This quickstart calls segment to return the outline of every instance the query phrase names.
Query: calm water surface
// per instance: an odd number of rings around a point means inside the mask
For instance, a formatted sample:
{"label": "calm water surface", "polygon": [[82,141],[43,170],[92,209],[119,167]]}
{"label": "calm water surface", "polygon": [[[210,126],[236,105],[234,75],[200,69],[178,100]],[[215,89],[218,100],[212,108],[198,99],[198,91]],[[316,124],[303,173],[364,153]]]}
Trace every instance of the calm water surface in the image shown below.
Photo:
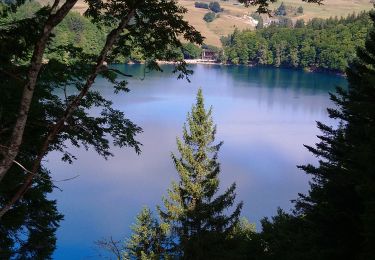
{"label": "calm water surface", "polygon": [[232,66],[192,66],[195,72],[189,83],[184,80],[177,80],[176,75],[170,74],[171,68],[166,65],[164,73],[146,73],[145,80],[140,80],[144,73],[142,65],[118,65],[117,68],[135,76],[129,83],[130,92],[115,96],[108,83],[103,80],[97,80],[96,88],[104,92],[107,98],[112,99],[116,107],[124,111],[128,118],[143,128],[144,132],[137,138],[143,145],[141,155],[136,155],[132,149],[113,149],[115,156],[106,161],[91,151],[71,149],[80,159],[71,166],[59,161],[59,154],[53,154],[49,156],[47,165],[56,180],[79,175],[75,180],[58,184],[63,191],[55,191],[52,197],[58,200],[59,210],[66,216],[58,232],[58,244],[54,259],[99,259],[98,252],[95,248],[94,241],[111,235],[116,239],[123,239],[128,235],[135,216],[144,204],[152,208],[161,203],[161,199],[170,183],[177,176],[169,154],[176,151],[175,138],[180,135],[187,114],[195,100],[198,87],[202,87],[207,107],[213,105],[214,119],[218,127],[217,140],[223,140],[224,144],[218,157],[222,164],[221,185],[225,188],[233,182],[237,183],[238,199],[245,202],[242,214],[259,226],[259,220],[265,216],[273,216],[278,206],[288,210],[292,207],[290,201],[296,197],[298,192],[307,192],[309,178],[295,166],[309,162],[314,163],[316,159],[306,151],[302,144],[314,144],[317,140],[316,121],[322,121],[328,124],[336,124],[327,117],[326,108],[332,105],[327,92],[334,91],[335,85],[347,85],[344,77],[283,69],[236,67]]}

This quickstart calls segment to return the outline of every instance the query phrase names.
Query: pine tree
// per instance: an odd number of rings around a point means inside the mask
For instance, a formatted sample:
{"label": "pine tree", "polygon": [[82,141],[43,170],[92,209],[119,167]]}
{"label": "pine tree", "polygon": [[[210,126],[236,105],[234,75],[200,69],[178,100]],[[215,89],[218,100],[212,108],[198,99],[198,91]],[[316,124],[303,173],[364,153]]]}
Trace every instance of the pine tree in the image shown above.
{"label": "pine tree", "polygon": [[362,229],[361,236],[362,238],[361,259],[368,259],[373,258],[375,254],[375,154],[375,55],[375,13],[373,10],[370,14],[373,25],[365,44],[365,48],[362,48],[357,51],[358,60],[347,72],[349,84],[349,91],[347,96],[343,95],[342,113],[338,113],[337,117],[347,121],[346,135],[349,144],[348,148],[349,152],[350,168],[357,181],[356,190],[361,201],[361,222]]}
{"label": "pine tree", "polygon": [[132,226],[133,233],[129,240],[127,241],[126,246],[126,251],[124,257],[126,259],[138,259],[142,260],[157,259],[163,259],[166,254],[165,249],[166,233],[155,218],[149,208],[145,207],[140,211],[136,218],[136,223]]}
{"label": "pine tree", "polygon": [[299,6],[297,9],[297,13],[302,14],[304,13],[304,10],[302,6]]}
{"label": "pine tree", "polygon": [[302,19],[297,19],[295,24],[294,27],[295,28],[304,28],[305,26],[305,21]]}
{"label": "pine tree", "polygon": [[286,10],[286,6],[285,6],[284,2],[282,2],[275,12],[276,15],[281,16],[286,16],[287,14]]}
{"label": "pine tree", "polygon": [[[314,147],[306,146],[312,153],[321,159],[318,166],[309,165],[300,167],[314,177],[309,194],[300,196],[296,203],[297,214],[303,218],[313,246],[311,250],[316,259],[372,259],[375,254],[374,246],[375,242],[375,47],[375,29],[371,29],[364,48],[357,49],[357,59],[347,71],[349,86],[348,91],[339,88],[337,95],[331,95],[331,99],[336,103],[337,109],[329,109],[330,117],[339,120],[340,124],[338,128],[333,128],[318,122],[318,127],[323,133],[320,137],[320,142]],[[375,24],[375,13],[371,12],[371,19]]]}
{"label": "pine tree", "polygon": [[181,155],[180,159],[172,153],[172,158],[179,175],[179,183],[173,182],[171,188],[168,192],[169,197],[164,199],[165,211],[160,210],[161,219],[170,226],[171,231],[178,243],[175,252],[183,259],[212,259],[217,258],[224,247],[224,242],[227,236],[238,222],[242,203],[238,204],[233,212],[228,216],[224,213],[234,204],[235,196],[235,184],[231,185],[223,195],[215,196],[219,188],[219,181],[220,165],[218,161],[218,152],[223,142],[214,145],[216,130],[212,117],[212,107],[207,111],[204,106],[202,90],[199,90],[196,103],[187,117],[187,123],[183,128],[183,141],[177,139],[178,150]]}

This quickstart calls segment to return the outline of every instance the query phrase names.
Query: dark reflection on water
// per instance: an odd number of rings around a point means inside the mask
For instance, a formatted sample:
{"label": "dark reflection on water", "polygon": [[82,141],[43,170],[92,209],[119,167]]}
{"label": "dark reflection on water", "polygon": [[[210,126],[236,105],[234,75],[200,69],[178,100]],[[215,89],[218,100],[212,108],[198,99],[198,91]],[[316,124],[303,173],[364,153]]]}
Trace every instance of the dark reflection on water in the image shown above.
{"label": "dark reflection on water", "polygon": [[144,68],[140,65],[115,65],[119,69],[135,76],[129,82],[130,93],[115,95],[109,85],[100,78],[95,86],[112,99],[117,108],[123,110],[130,119],[143,127],[144,133],[137,138],[143,143],[143,153],[138,156],[130,149],[114,149],[116,156],[107,161],[97,156],[93,151],[73,150],[79,156],[79,161],[70,166],[58,161],[58,154],[50,154],[48,166],[53,173],[54,179],[63,179],[77,174],[81,176],[73,181],[60,183],[63,192],[56,191],[52,197],[57,199],[60,211],[66,216],[58,233],[58,247],[55,254],[55,259],[97,259],[97,254],[92,241],[111,235],[119,239],[129,234],[134,217],[143,205],[154,206],[159,203],[171,181],[176,175],[169,154],[176,151],[174,138],[181,135],[182,124],[194,100],[198,88],[202,86],[207,105],[212,105],[214,109],[214,118],[218,126],[217,140],[224,140],[224,145],[219,156],[222,166],[222,186],[226,187],[233,182],[237,182],[238,192],[238,199],[244,201],[243,215],[258,224],[262,217],[274,214],[278,205],[287,210],[291,208],[290,200],[296,198],[297,192],[305,192],[308,187],[308,177],[297,169],[296,165],[316,160],[303,148],[302,144],[314,144],[317,140],[315,136],[319,133],[314,125],[316,120],[331,124],[335,124],[327,118],[326,107],[331,106],[328,93],[333,91],[336,85],[346,86],[345,78],[327,74],[309,73],[285,69],[255,68],[236,66],[193,66],[195,73],[191,78],[190,84],[171,75],[172,66],[163,66],[164,73],[147,73],[144,80],[138,80],[144,76]]}

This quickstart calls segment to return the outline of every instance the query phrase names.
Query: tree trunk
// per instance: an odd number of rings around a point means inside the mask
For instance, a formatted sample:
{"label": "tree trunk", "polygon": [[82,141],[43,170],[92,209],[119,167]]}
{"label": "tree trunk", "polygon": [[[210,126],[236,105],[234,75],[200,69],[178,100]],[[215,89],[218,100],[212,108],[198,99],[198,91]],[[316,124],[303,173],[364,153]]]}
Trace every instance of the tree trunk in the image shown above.
{"label": "tree trunk", "polygon": [[46,49],[47,43],[52,31],[65,17],[78,0],[68,0],[54,13],[52,13],[57,6],[58,6],[59,0],[55,0],[55,1],[51,9],[51,13],[45,24],[41,35],[39,39],[36,43],[34,49],[29,70],[27,74],[27,80],[25,84],[17,118],[10,138],[9,143],[3,153],[3,157],[0,161],[0,183],[13,163],[18,154],[22,141],[25,128],[37,80],[42,64],[43,55]]}
{"label": "tree trunk", "polygon": [[98,74],[101,70],[104,62],[110,50],[112,49],[118,38],[134,16],[135,12],[135,7],[122,19],[117,28],[114,29],[108,34],[106,42],[98,58],[95,66],[92,73],[88,77],[85,84],[79,94],[70,104],[66,109],[63,116],[57,122],[52,128],[44,141],[42,146],[30,172],[27,174],[24,182],[17,192],[13,197],[0,211],[0,220],[11,208],[18,200],[20,200],[30,187],[31,187],[33,179],[36,176],[41,164],[41,161],[48,151],[48,148],[50,144],[55,138],[57,134],[61,131],[66,121],[72,114],[79,105],[81,100],[87,93],[91,87],[95,80]]}

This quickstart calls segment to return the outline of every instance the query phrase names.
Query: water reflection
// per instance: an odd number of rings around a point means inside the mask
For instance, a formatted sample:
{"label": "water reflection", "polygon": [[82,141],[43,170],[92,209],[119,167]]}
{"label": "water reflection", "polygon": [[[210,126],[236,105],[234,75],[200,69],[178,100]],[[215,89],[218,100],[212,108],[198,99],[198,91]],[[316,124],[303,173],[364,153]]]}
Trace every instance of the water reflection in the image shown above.
{"label": "water reflection", "polygon": [[344,78],[330,75],[280,69],[239,67],[235,66],[195,66],[190,84],[170,74],[171,66],[164,66],[164,73],[148,73],[143,81],[137,79],[143,76],[143,68],[139,65],[132,66],[116,65],[118,69],[134,75],[134,79],[130,79],[129,86],[132,92],[115,95],[105,81],[99,80],[95,86],[112,99],[117,107],[124,111],[131,120],[143,127],[144,133],[138,137],[143,144],[142,153],[139,157],[130,149],[114,150],[116,156],[106,161],[91,151],[74,150],[80,160],[71,166],[59,162],[57,154],[50,154],[48,166],[53,173],[55,179],[61,179],[79,174],[79,178],[73,181],[61,183],[62,192],[56,191],[52,197],[57,199],[60,211],[66,216],[58,233],[58,248],[55,254],[55,259],[94,259],[98,256],[93,247],[93,241],[109,235],[119,238],[129,234],[134,217],[143,205],[154,206],[158,204],[170,183],[176,176],[169,153],[176,151],[175,136],[181,136],[181,129],[187,113],[190,109],[198,88],[202,87],[206,100],[206,104],[214,106],[214,119],[218,126],[217,140],[224,140],[224,145],[219,155],[222,166],[222,185],[226,187],[235,180],[238,187],[238,199],[244,201],[243,215],[258,223],[260,218],[274,214],[278,205],[289,210],[291,199],[295,198],[297,193],[307,191],[307,177],[296,168],[297,164],[313,162],[314,158],[303,148],[302,144],[314,144],[318,132],[314,124],[316,120],[331,124],[326,113],[326,107],[331,106],[327,91],[333,91],[335,86],[347,84]]}

